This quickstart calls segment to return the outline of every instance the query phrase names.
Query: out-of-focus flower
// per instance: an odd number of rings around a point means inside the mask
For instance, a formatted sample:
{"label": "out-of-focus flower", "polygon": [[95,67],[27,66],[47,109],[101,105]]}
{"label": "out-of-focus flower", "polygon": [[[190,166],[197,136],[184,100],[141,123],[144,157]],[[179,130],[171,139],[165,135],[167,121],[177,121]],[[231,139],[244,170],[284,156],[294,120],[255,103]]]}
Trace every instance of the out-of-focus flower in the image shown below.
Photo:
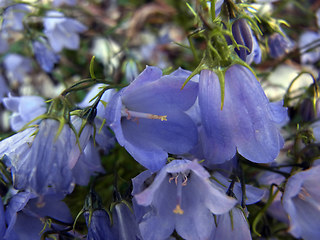
{"label": "out-of-focus flower", "polygon": [[[41,235],[40,234],[44,227],[43,219],[46,217],[50,217],[59,221],[71,224],[73,220],[70,212],[66,204],[62,200],[61,196],[55,195],[47,195],[42,198],[37,198],[36,195],[29,192],[20,192],[13,196],[10,200],[9,204],[6,209],[5,214],[5,218],[8,226],[5,235],[5,239],[18,239],[33,240],[40,239]],[[54,224],[52,226],[56,229],[62,229],[62,226]],[[51,229],[45,229],[48,230],[53,230]]]}
{"label": "out-of-focus flower", "polygon": [[40,41],[34,41],[33,44],[33,48],[35,56],[37,61],[41,67],[45,72],[51,72],[55,64],[59,62],[60,57],[54,52],[53,51],[50,46],[46,44],[46,40],[43,38],[42,38],[38,40]]}
{"label": "out-of-focus flower", "polygon": [[301,57],[301,63],[304,64],[311,64],[317,62],[320,58],[320,47],[318,47],[320,39],[320,33],[316,32],[308,31],[300,35],[299,42],[299,46]]}
{"label": "out-of-focus flower", "polygon": [[[40,123],[38,131],[36,128],[30,128],[16,134],[0,142],[0,156],[6,155],[10,160],[10,165],[13,176],[15,189],[28,189],[41,195],[51,191],[66,193],[70,193],[73,189],[74,185],[74,180],[71,169],[69,165],[74,165],[79,154],[78,148],[76,141],[75,135],[68,125],[64,125],[59,135],[57,136],[60,124],[57,120],[49,119],[45,119]],[[35,136],[36,130],[38,132]]]}
{"label": "out-of-focus flower", "polygon": [[5,40],[4,35],[1,31],[0,33],[0,54],[4,53],[5,52],[9,49],[9,46],[6,39]]}
{"label": "out-of-focus flower", "polygon": [[21,31],[24,29],[23,20],[26,15],[27,14],[31,11],[27,4],[16,4],[11,6],[10,6],[4,11],[3,16],[2,27],[3,31],[7,32],[11,30],[16,31]]}
{"label": "out-of-focus flower", "polygon": [[131,240],[142,239],[137,222],[134,215],[133,211],[129,208],[127,204],[123,202],[119,202],[114,205],[112,210],[112,214],[113,224],[111,229],[115,238],[116,239]]}
{"label": "out-of-focus flower", "polygon": [[290,224],[289,232],[296,238],[302,238],[306,240],[315,240],[319,239],[320,233],[320,228],[318,227],[320,224],[320,191],[319,187],[320,177],[320,166],[315,166],[308,170],[297,173],[289,178],[286,184],[285,189],[283,196],[282,202],[285,210],[289,216]]}
{"label": "out-of-focus flower", "polygon": [[214,72],[207,70],[202,70],[200,74],[199,91],[199,103],[203,127],[202,142],[204,154],[209,165],[222,163],[230,159],[238,152],[248,160],[259,163],[265,163],[273,161],[277,156],[283,145],[283,139],[279,131],[278,126],[282,121],[286,120],[287,112],[280,104],[276,104],[270,103],[256,78],[249,69],[239,65],[233,65],[225,72],[225,92],[223,108],[221,111],[221,91],[218,77]]}
{"label": "out-of-focus flower", "polygon": [[36,96],[30,96],[14,97],[10,95],[9,96],[9,97],[3,99],[3,103],[5,107],[9,110],[13,112],[13,113],[10,119],[10,123],[12,130],[16,131],[16,132],[20,130],[23,126],[35,118],[46,112],[46,105],[45,101],[42,97]]}
{"label": "out-of-focus flower", "polygon": [[117,93],[111,100],[107,106],[106,113],[106,119],[108,124],[115,133],[117,139],[120,145],[125,147],[128,152],[141,164],[152,171],[158,171],[166,162],[168,153],[177,154],[183,154],[188,152],[197,142],[197,129],[194,123],[191,119],[185,112],[192,106],[196,99],[198,88],[198,84],[190,81],[182,91],[181,87],[186,78],[181,76],[173,75],[162,76],[161,69],[154,67],[147,67],[130,85]]}
{"label": "out-of-focus flower", "polygon": [[106,75],[112,75],[114,72],[119,66],[122,54],[121,53],[121,48],[118,43],[117,43],[111,39],[107,39],[99,37],[95,38],[93,42],[93,46],[91,51],[94,56],[102,63],[104,67],[104,71]]}
{"label": "out-of-focus flower", "polygon": [[287,37],[286,37],[279,33],[273,33],[268,39],[268,44],[270,56],[273,58],[280,58],[282,57],[290,51],[294,47],[294,43]]}
{"label": "out-of-focus flower", "polygon": [[132,60],[131,59],[127,61],[125,67],[125,76],[127,81],[130,82],[131,82],[139,75],[136,63]]}
{"label": "out-of-focus flower", "polygon": [[5,81],[5,80],[1,74],[0,75],[0,102],[1,102],[3,97],[9,92],[9,90]]}
{"label": "out-of-focus flower", "polygon": [[208,239],[214,225],[214,218],[213,214],[223,214],[227,212],[236,204],[236,200],[227,196],[221,187],[209,180],[210,175],[201,165],[194,161],[182,160],[174,160],[167,165],[158,172],[153,182],[146,188],[146,182],[151,175],[149,171],[142,173],[133,179],[133,193],[134,197],[135,211],[139,224],[139,226],[143,239],[167,239],[175,229],[180,236],[185,239]]}
{"label": "out-of-focus flower", "polygon": [[64,48],[75,50],[79,48],[80,40],[79,34],[87,30],[87,27],[75,19],[67,18],[61,12],[53,11],[48,11],[44,20],[44,32],[47,37],[52,48],[56,52],[60,52]]}
{"label": "out-of-focus flower", "polygon": [[8,7],[11,3],[12,5],[12,0],[3,0],[0,2],[0,6],[1,8],[5,8]]}
{"label": "out-of-focus flower", "polygon": [[53,0],[52,6],[53,5],[55,7],[60,7],[58,6],[65,5],[74,6],[76,4],[77,0]]}
{"label": "out-of-focus flower", "polygon": [[31,72],[32,67],[31,63],[31,59],[22,56],[18,54],[9,54],[4,57],[4,66],[6,71],[6,75],[10,82],[12,83],[17,82],[22,83],[24,78],[25,78],[26,74]]}

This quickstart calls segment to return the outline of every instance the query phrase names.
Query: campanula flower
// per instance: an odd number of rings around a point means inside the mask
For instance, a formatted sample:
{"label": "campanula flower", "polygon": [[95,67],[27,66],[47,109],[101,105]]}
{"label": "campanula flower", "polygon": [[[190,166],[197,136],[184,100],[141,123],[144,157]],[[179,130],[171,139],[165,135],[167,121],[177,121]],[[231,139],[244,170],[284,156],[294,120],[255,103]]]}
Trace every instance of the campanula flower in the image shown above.
{"label": "campanula flower", "polygon": [[210,175],[202,166],[195,161],[183,160],[174,160],[168,164],[159,171],[150,186],[151,171],[147,171],[142,173],[133,179],[133,191],[135,212],[139,223],[139,226],[143,239],[167,239],[175,229],[180,236],[185,239],[208,239],[212,230],[214,223],[214,218],[213,214],[222,214],[227,212],[236,204],[236,200],[226,195],[222,188],[215,183],[209,180]]}
{"label": "campanula flower", "polygon": [[136,63],[131,59],[127,61],[125,65],[125,72],[126,80],[129,82],[131,82],[138,76],[139,72],[138,74],[138,69]]}
{"label": "campanula flower", "polygon": [[27,14],[31,11],[27,4],[17,4],[7,7],[3,13],[3,17],[2,28],[5,32],[12,30],[13,31],[21,31],[24,29],[23,20]]}
{"label": "campanula flower", "polygon": [[235,50],[239,57],[244,61],[246,61],[247,56],[250,54],[253,49],[253,34],[246,20],[241,18],[234,21],[232,25],[232,33],[235,40],[239,46],[239,48],[235,48]]}
{"label": "campanula flower", "polygon": [[6,75],[8,79],[11,83],[22,83],[27,74],[31,72],[32,67],[31,63],[31,59],[21,56],[22,55],[12,53],[5,56],[3,61],[6,72]]}
{"label": "campanula flower", "polygon": [[46,72],[50,72],[52,71],[55,64],[59,62],[60,57],[53,51],[44,38],[40,38],[39,41],[35,41],[32,43],[35,56],[37,61],[42,69]]}
{"label": "campanula flower", "polygon": [[[55,195],[47,195],[42,198],[37,197],[35,194],[28,192],[19,192],[13,196],[10,200],[5,212],[5,218],[8,226],[5,235],[5,239],[15,239],[36,240],[41,238],[40,232],[43,230],[44,226],[43,219],[46,217],[50,217],[65,223],[71,224],[73,220],[70,212],[66,204],[62,200],[61,196]],[[63,229],[59,226],[53,223],[53,227],[56,229]],[[48,230],[53,230],[51,229],[45,229]]]}
{"label": "campanula flower", "polygon": [[0,101],[2,101],[2,99],[9,91],[7,84],[5,81],[5,80],[1,74],[0,75]]}
{"label": "campanula flower", "polygon": [[302,238],[306,240],[317,240],[320,235],[320,228],[318,227],[320,224],[320,191],[319,187],[320,175],[320,166],[316,166],[309,169],[295,174],[289,178],[285,186],[285,190],[283,196],[282,202],[285,210],[289,216],[290,224],[289,232],[296,238]]}
{"label": "campanula flower", "polygon": [[95,240],[106,239],[111,240],[115,239],[112,234],[111,230],[109,217],[106,211],[102,209],[98,209],[98,210],[93,211],[90,223],[89,222],[89,212],[85,212],[84,215],[86,222],[88,227],[87,240]]}
{"label": "campanula flower", "polygon": [[52,5],[55,7],[60,7],[58,6],[65,5],[74,6],[76,4],[76,0],[54,0]]}
{"label": "campanula flower", "polygon": [[87,30],[87,27],[75,19],[67,18],[61,12],[53,11],[48,11],[44,20],[44,32],[47,37],[52,48],[56,52],[60,52],[64,48],[75,50],[79,48],[80,40],[79,34]]}
{"label": "campanula flower", "polygon": [[115,94],[107,106],[105,118],[108,124],[115,133],[117,139],[120,145],[125,147],[128,152],[141,164],[152,171],[158,171],[166,162],[168,153],[175,154],[183,154],[188,152],[197,142],[197,129],[194,123],[191,119],[185,112],[192,106],[196,99],[198,88],[198,84],[194,82],[190,81],[183,90],[180,90],[182,85],[186,78],[181,76],[173,75],[162,76],[161,69],[154,67],[148,67],[128,86]]}
{"label": "campanula flower", "polygon": [[273,33],[268,39],[268,44],[270,56],[273,58],[280,58],[282,57],[290,51],[294,46],[293,42],[287,37],[286,37],[279,33]]}
{"label": "campanula flower", "polygon": [[9,97],[3,99],[3,103],[5,107],[9,110],[13,112],[13,113],[10,119],[10,123],[12,130],[17,131],[18,131],[26,124],[32,120],[40,115],[45,113],[47,109],[45,101],[42,97],[36,96],[26,96],[16,97],[9,95]]}
{"label": "campanula flower", "polygon": [[57,137],[60,123],[56,120],[52,119],[44,119],[40,124],[38,129],[34,128],[29,128],[14,135],[0,142],[0,156],[7,155],[10,160],[11,169],[14,182],[15,189],[28,189],[39,194],[45,194],[50,191],[69,193],[73,190],[74,184],[74,180],[70,166],[77,161],[73,160],[80,156],[77,147],[75,135],[69,126],[65,125]]}
{"label": "campanula flower", "polygon": [[85,202],[83,209],[84,212],[83,215],[85,219],[87,225],[88,231],[87,236],[87,240],[93,240],[108,239],[112,240],[116,239],[111,231],[111,224],[108,213],[104,210],[102,206],[102,202],[99,195],[92,189],[91,188],[89,193],[86,197]]}
{"label": "campanula flower", "polygon": [[307,31],[300,35],[299,42],[300,55],[301,63],[304,64],[312,64],[316,62],[320,59],[320,48],[316,45],[319,45],[317,43],[320,39],[320,33],[317,32]]}
{"label": "campanula flower", "polygon": [[218,76],[213,71],[207,70],[202,70],[200,74],[199,91],[199,104],[203,128],[203,133],[201,134],[203,151],[208,165],[217,164],[230,160],[238,151],[244,157],[251,161],[259,163],[265,163],[273,161],[277,156],[283,145],[283,139],[279,131],[279,124],[286,119],[287,115],[286,109],[279,104],[269,102],[260,84],[250,70],[240,65],[233,65],[225,72],[225,92],[223,108],[221,110],[221,94]]}
{"label": "campanula flower", "polygon": [[9,49],[9,45],[7,41],[4,37],[4,35],[0,30],[0,54],[4,53],[5,52]]}

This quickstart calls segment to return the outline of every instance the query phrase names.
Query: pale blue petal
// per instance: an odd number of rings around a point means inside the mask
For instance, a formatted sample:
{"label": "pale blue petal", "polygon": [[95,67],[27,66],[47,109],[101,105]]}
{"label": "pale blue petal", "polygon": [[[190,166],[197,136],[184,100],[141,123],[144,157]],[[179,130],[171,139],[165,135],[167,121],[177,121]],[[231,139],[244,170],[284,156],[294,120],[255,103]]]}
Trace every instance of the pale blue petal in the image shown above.
{"label": "pale blue petal", "polygon": [[[257,80],[248,68],[238,65],[234,65],[228,69],[225,76],[226,82],[225,87],[226,95],[228,94],[233,100],[232,106],[226,102],[224,107],[230,109],[230,113],[229,117],[232,118],[232,124],[228,126],[232,128],[234,140],[236,144],[238,152],[247,159],[254,162],[263,163],[272,162],[278,155],[283,143],[279,137],[279,130],[273,121],[273,116],[269,106],[269,102],[263,90]],[[231,116],[237,116],[236,118]]]}
{"label": "pale blue petal", "polygon": [[202,140],[204,155],[206,159],[214,164],[222,163],[232,158],[236,152],[236,147],[232,136],[233,132],[231,128],[233,115],[231,114],[229,105],[230,106],[233,101],[227,92],[225,96],[223,110],[221,110],[221,99],[220,86],[218,76],[213,72],[208,70],[204,70],[200,72],[199,95],[199,103],[203,128]]}
{"label": "pale blue petal", "polygon": [[231,219],[229,213],[226,213],[222,215],[217,216],[217,226],[210,240],[222,240],[220,239],[227,240],[249,240],[253,239],[251,237],[250,228],[245,217],[243,213],[240,209],[236,208],[232,208],[233,224],[233,229],[231,223]]}
{"label": "pale blue petal", "polygon": [[[198,83],[190,82],[181,90],[182,85],[186,78],[177,77],[168,75],[170,76],[164,76],[157,81],[155,81],[143,85],[138,88],[132,89],[133,87],[131,85],[124,90],[122,100],[124,105],[130,110],[161,115],[165,115],[168,110],[180,109],[185,111],[189,109],[194,103],[196,99],[198,90]],[[130,92],[127,92],[127,89],[130,89]]]}

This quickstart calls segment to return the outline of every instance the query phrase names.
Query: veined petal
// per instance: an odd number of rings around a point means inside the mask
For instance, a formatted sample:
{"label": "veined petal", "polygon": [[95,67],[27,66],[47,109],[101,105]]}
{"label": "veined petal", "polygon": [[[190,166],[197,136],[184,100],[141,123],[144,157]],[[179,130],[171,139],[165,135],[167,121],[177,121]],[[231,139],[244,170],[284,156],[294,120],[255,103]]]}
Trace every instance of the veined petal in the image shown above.
{"label": "veined petal", "polygon": [[232,211],[232,221],[229,214],[229,212],[224,214],[217,217],[217,226],[210,240],[218,240],[222,239],[227,240],[249,240],[253,239],[251,237],[250,228],[245,217],[243,213],[240,209],[236,208],[234,208],[230,211]]}
{"label": "veined petal", "polygon": [[232,124],[228,127],[232,128],[233,136],[235,142],[239,153],[251,161],[261,163],[265,163],[273,161],[277,156],[282,146],[279,137],[279,130],[272,120],[273,116],[270,109],[269,102],[260,85],[249,69],[239,65],[232,65],[227,71],[225,77],[225,91],[233,101],[229,106],[227,101],[224,107],[230,109],[231,115],[228,116],[232,119]]}
{"label": "veined petal", "polygon": [[[168,238],[174,230],[176,220],[175,215],[173,211],[176,205],[175,198],[176,200],[176,187],[174,183],[170,183],[166,180],[162,181],[160,186],[154,194],[152,205],[152,211],[147,212],[139,225],[141,234],[144,240],[160,240]],[[149,230],[152,229],[152,231]]]}
{"label": "veined petal", "polygon": [[197,142],[197,129],[194,123],[185,113],[178,111],[172,111],[168,110],[167,114],[167,121],[163,121],[150,119],[142,119],[132,120],[122,119],[122,129],[124,133],[125,138],[133,144],[138,141],[146,141],[151,142],[159,147],[165,151],[174,154],[181,154],[185,153],[191,149]]}
{"label": "veined petal", "polygon": [[162,73],[161,69],[157,67],[147,66],[145,70],[141,73],[138,76],[135,80],[131,83],[129,88],[127,87],[125,91],[125,94],[131,94],[131,92],[136,90],[139,89],[146,84],[154,81],[162,77]]}
{"label": "veined petal", "polygon": [[[194,82],[190,82],[181,90],[182,85],[186,79],[169,75],[168,76],[164,76],[157,81],[149,82],[140,87],[133,90],[131,85],[126,88],[123,93],[123,103],[128,109],[140,112],[145,112],[154,114],[163,115],[169,110],[179,109],[185,111],[189,109],[194,103],[196,99],[198,90],[198,84]],[[131,91],[127,93],[127,89],[131,89]]]}
{"label": "veined petal", "polygon": [[225,95],[224,106],[221,111],[221,94],[218,76],[213,72],[208,70],[204,70],[200,72],[199,93],[199,104],[202,122],[204,130],[203,134],[201,134],[204,154],[207,160],[215,164],[219,164],[231,159],[236,154],[236,148],[232,136],[231,122],[234,117],[231,113],[228,105],[232,104],[232,100],[228,93]]}

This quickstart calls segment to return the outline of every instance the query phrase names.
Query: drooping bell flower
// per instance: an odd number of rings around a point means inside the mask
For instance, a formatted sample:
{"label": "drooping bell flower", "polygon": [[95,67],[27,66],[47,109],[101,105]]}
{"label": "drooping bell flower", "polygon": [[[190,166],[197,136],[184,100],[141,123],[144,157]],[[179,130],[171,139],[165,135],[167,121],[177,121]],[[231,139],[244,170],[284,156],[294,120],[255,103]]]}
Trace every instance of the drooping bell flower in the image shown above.
{"label": "drooping bell flower", "polygon": [[90,224],[89,223],[89,212],[85,212],[84,215],[86,222],[88,226],[87,240],[89,240],[110,239],[110,240],[114,239],[110,229],[110,222],[109,217],[106,211],[102,209],[98,210],[95,210],[92,214]]}
{"label": "drooping bell flower", "polygon": [[7,7],[3,13],[3,17],[2,26],[3,31],[7,32],[11,30],[14,31],[21,31],[24,29],[23,20],[27,14],[31,11],[28,5],[26,4],[17,4]]}
{"label": "drooping bell flower", "polygon": [[[15,239],[36,240],[41,238],[41,231],[44,230],[44,224],[43,220],[47,217],[52,218],[70,225],[73,219],[67,205],[62,201],[62,196],[49,194],[43,197],[38,197],[34,194],[29,192],[19,192],[11,198],[5,212],[5,219],[8,227],[7,228],[4,239]],[[51,231],[54,229],[58,229],[62,230],[64,226],[53,224],[49,228],[47,225],[45,230]]]}
{"label": "drooping bell flower", "polygon": [[13,130],[17,132],[18,131],[26,124],[35,118],[45,113],[47,109],[45,101],[42,97],[36,96],[23,96],[19,97],[11,96],[10,93],[8,97],[3,99],[3,103],[5,107],[9,110],[13,112],[13,113],[10,118],[10,125],[12,129]]}
{"label": "drooping bell flower", "polygon": [[6,75],[11,84],[14,83],[20,83],[24,82],[24,79],[28,73],[30,73],[32,68],[31,59],[22,56],[18,54],[12,53],[10,53],[4,57],[4,61],[3,61],[6,72]]}
{"label": "drooping bell flower", "polygon": [[0,34],[0,54],[2,54],[6,52],[9,48],[9,43],[8,45],[7,39],[5,39],[4,35],[1,31]]}
{"label": "drooping bell flower", "polygon": [[241,18],[236,20],[235,21],[232,25],[232,33],[235,40],[239,46],[239,48],[235,48],[235,50],[239,57],[244,61],[246,61],[247,56],[250,54],[253,49],[253,38],[252,31],[249,26],[245,19]]}
{"label": "drooping bell flower", "polygon": [[200,164],[195,161],[183,160],[174,160],[168,164],[159,171],[150,186],[151,171],[147,171],[142,173],[133,179],[133,200],[135,212],[138,221],[141,234],[144,240],[159,239],[165,239],[169,237],[174,230],[184,239],[208,239],[213,228],[214,222],[214,218],[213,214],[222,214],[227,212],[236,204],[236,200],[227,196],[221,187],[209,180],[210,175]]}
{"label": "drooping bell flower", "polygon": [[22,149],[24,149],[23,154],[18,153],[22,151],[14,145],[9,145],[17,136],[14,135],[0,142],[0,156],[6,155],[9,157],[14,181],[14,187],[17,189],[28,189],[39,194],[45,194],[51,189],[58,192],[70,193],[73,189],[74,186],[72,172],[68,164],[68,160],[70,159],[74,146],[76,146],[76,140],[75,135],[69,126],[65,125],[57,138],[60,123],[56,120],[52,119],[44,119],[39,126],[38,132],[35,137],[36,129],[30,133],[30,129],[25,130],[15,135],[24,136],[22,140],[23,145]]}
{"label": "drooping bell flower", "polygon": [[162,76],[161,69],[154,67],[147,67],[129,86],[116,93],[107,106],[105,118],[108,124],[115,133],[117,139],[120,145],[125,147],[128,152],[141,164],[152,171],[158,171],[166,162],[168,153],[175,154],[183,154],[188,152],[197,142],[197,129],[194,123],[191,119],[185,112],[192,106],[196,99],[198,88],[198,84],[194,82],[190,81],[182,91],[181,87],[186,78],[179,75],[172,75]]}
{"label": "drooping bell flower", "polygon": [[79,34],[87,30],[87,27],[75,19],[67,18],[61,12],[53,11],[48,11],[44,20],[44,32],[47,37],[52,48],[56,52],[60,52],[64,48],[75,50],[79,48],[80,40]]}
{"label": "drooping bell flower", "polygon": [[273,33],[268,39],[268,44],[270,56],[273,58],[280,58],[282,57],[290,51],[294,46],[293,42],[287,37],[286,37],[279,33]]}
{"label": "drooping bell flower", "polygon": [[47,42],[44,38],[40,38],[38,41],[34,41],[32,44],[34,53],[37,61],[42,69],[46,72],[51,72],[53,69],[55,64],[58,63],[58,62],[60,58],[51,48]]}
{"label": "drooping bell flower", "polygon": [[[17,133],[10,137],[0,142],[0,157],[6,155],[9,160],[9,166],[12,172],[14,187],[19,190],[23,189],[27,189],[40,195],[43,195],[50,191],[56,192],[69,193],[73,190],[74,184],[74,178],[72,172],[72,168],[80,156],[79,145],[76,140],[76,135],[65,118],[67,109],[65,108],[65,104],[61,98],[57,98],[52,101],[47,117],[41,121],[38,127],[32,127]],[[57,112],[63,118],[58,121],[53,112]]]}
{"label": "drooping bell flower", "polygon": [[282,202],[285,210],[289,216],[290,226],[289,231],[294,237],[298,238],[302,238],[306,240],[317,240],[320,235],[320,191],[319,187],[320,175],[320,166],[318,165],[309,169],[295,174],[289,178],[285,186],[285,190],[283,196]]}
{"label": "drooping bell flower", "polygon": [[272,162],[277,156],[283,145],[283,139],[280,134],[278,125],[286,119],[287,113],[285,108],[280,104],[270,103],[263,90],[260,84],[250,70],[240,65],[232,65],[225,73],[225,91],[223,107],[221,110],[221,93],[219,81],[217,74],[209,70],[202,70],[200,74],[199,89],[199,104],[203,129],[201,136],[202,140],[202,146],[207,165],[219,164],[229,160],[238,152],[244,157],[251,161],[259,163],[265,163]]}
{"label": "drooping bell flower", "polygon": [[2,102],[3,97],[9,92],[9,89],[6,82],[5,81],[5,80],[1,74],[0,75],[0,101]]}
{"label": "drooping bell flower", "polygon": [[73,6],[75,5],[77,1],[75,0],[54,0],[53,2],[53,6],[56,7],[58,7],[62,5],[66,5]]}
{"label": "drooping bell flower", "polygon": [[85,202],[82,212],[84,211],[83,215],[85,219],[87,225],[88,231],[87,236],[87,240],[98,240],[102,239],[115,240],[119,238],[114,238],[113,234],[111,231],[111,225],[108,213],[103,209],[100,197],[92,190],[90,190],[90,192],[87,196]]}
{"label": "drooping bell flower", "polygon": [[316,62],[320,59],[320,48],[319,48],[317,43],[320,39],[320,33],[311,31],[306,31],[300,35],[299,41],[300,59],[302,64],[312,64]]}

